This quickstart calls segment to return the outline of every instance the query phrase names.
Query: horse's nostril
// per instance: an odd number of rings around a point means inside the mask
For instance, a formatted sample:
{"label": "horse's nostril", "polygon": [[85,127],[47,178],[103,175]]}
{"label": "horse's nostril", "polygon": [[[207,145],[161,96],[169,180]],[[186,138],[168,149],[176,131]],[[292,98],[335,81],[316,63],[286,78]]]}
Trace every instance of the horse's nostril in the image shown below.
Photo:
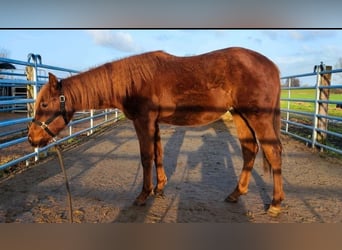
{"label": "horse's nostril", "polygon": [[32,146],[33,142],[32,137],[30,136],[28,136],[28,141]]}

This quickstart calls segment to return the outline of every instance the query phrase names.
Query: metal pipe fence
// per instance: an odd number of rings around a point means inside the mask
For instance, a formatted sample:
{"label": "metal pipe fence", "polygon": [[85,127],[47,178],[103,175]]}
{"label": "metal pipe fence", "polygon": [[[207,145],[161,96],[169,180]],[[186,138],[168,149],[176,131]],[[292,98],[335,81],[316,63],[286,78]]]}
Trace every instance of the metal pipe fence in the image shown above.
{"label": "metal pipe fence", "polygon": [[30,53],[27,62],[5,58],[0,58],[0,66],[4,64],[11,65],[11,68],[0,69],[0,171],[19,164],[23,164],[28,165],[39,160],[39,158],[47,154],[48,150],[55,145],[62,143],[81,135],[89,135],[93,133],[96,128],[110,124],[124,117],[119,110],[115,109],[97,110],[86,110],[82,112],[76,112],[73,119],[62,133],[61,137],[56,141],[43,148],[37,148],[33,149],[27,142],[27,125],[32,119],[34,115],[34,104],[38,93],[41,87],[47,82],[48,76],[47,71],[52,72],[60,78],[64,78],[80,72],[70,69],[43,64],[40,55]]}
{"label": "metal pipe fence", "polygon": [[[338,69],[332,70],[332,66],[326,66],[322,63],[314,67],[314,72],[289,76],[281,77],[281,80],[286,82],[282,84],[281,108],[282,120],[282,127],[281,132],[303,141],[308,145],[314,148],[318,148],[322,151],[324,150],[333,152],[342,155],[342,84],[332,83],[333,76],[340,76],[337,74],[342,73],[342,69]],[[305,79],[305,77],[311,77],[314,83],[306,83],[307,86],[293,86],[294,79]],[[295,93],[302,92],[300,97]],[[334,93],[334,99],[331,98],[332,92]]]}

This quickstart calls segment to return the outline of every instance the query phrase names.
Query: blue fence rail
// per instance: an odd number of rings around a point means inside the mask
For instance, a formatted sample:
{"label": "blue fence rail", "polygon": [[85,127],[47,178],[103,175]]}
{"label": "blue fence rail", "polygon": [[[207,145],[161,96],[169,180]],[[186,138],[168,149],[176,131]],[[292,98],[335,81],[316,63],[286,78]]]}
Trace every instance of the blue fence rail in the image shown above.
{"label": "blue fence rail", "polygon": [[[34,111],[34,103],[40,88],[47,82],[48,76],[48,72],[52,72],[60,78],[64,78],[79,73],[75,70],[43,64],[40,55],[33,54],[29,54],[27,62],[5,58],[0,58],[0,171],[15,165],[24,163],[28,165],[32,162],[38,161],[39,158],[47,153],[48,149],[55,145],[66,141],[80,135],[91,135],[96,128],[115,122],[124,116],[117,109],[95,110],[87,110],[75,113],[74,117],[57,141],[43,148],[37,148],[33,149],[27,142],[27,124],[32,120]],[[12,151],[19,152],[13,155]],[[7,67],[1,68],[2,65]]]}

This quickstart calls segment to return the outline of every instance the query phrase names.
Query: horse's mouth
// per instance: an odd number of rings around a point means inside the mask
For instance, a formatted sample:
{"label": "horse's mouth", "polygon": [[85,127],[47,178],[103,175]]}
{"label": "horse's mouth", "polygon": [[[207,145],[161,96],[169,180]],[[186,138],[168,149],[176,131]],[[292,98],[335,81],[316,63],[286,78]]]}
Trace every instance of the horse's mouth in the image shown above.
{"label": "horse's mouth", "polygon": [[28,141],[32,147],[43,147],[47,145],[48,143],[52,141],[52,139],[47,139],[49,140],[43,139],[42,139],[38,141],[39,140],[33,140],[29,135],[28,137]]}

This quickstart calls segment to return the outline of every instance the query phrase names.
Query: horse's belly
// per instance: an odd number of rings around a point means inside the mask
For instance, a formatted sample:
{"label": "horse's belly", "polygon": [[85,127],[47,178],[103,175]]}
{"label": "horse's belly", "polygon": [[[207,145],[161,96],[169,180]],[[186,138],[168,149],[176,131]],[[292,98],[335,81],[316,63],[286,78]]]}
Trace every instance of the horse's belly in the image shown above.
{"label": "horse's belly", "polygon": [[175,125],[183,126],[202,125],[208,124],[217,120],[228,110],[216,111],[205,111],[199,112],[201,111],[191,110],[190,109],[186,111],[184,110],[177,110],[171,115],[165,117],[161,117],[159,118],[159,122]]}
{"label": "horse's belly", "polygon": [[204,125],[213,122],[217,120],[225,113],[226,113],[231,105],[230,93],[220,88],[213,88],[204,92],[193,90],[184,93],[180,96],[175,97],[174,99],[168,100],[163,99],[161,102],[165,104],[160,106],[159,121],[170,124],[179,125]]}

